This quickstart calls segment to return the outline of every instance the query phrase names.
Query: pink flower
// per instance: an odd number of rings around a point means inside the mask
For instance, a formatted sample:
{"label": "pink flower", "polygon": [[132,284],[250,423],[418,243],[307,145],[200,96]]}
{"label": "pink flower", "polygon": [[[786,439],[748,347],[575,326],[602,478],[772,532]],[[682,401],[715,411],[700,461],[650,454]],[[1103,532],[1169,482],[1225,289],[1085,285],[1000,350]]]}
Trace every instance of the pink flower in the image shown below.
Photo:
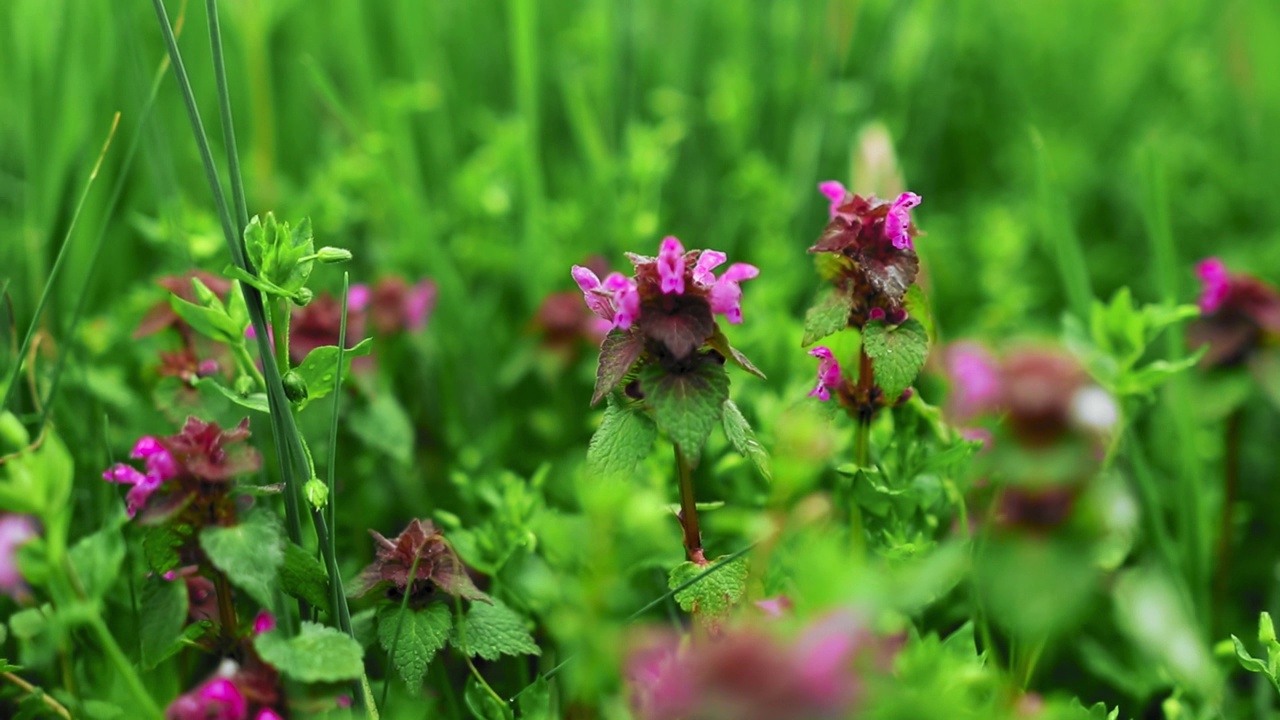
{"label": "pink flower", "polygon": [[609,293],[603,290],[601,282],[595,272],[583,266],[573,265],[571,275],[583,293],[585,301],[590,310],[602,319],[612,322],[614,318],[614,310]]}
{"label": "pink flower", "polygon": [[256,616],[253,623],[253,631],[254,635],[259,635],[274,630],[277,624],[274,615],[266,610],[262,610]]}
{"label": "pink flower", "polygon": [[277,712],[270,708],[262,708],[255,717],[255,720],[284,720]]}
{"label": "pink flower", "polygon": [[103,472],[103,478],[108,481],[133,486],[126,495],[128,517],[133,518],[146,503],[150,496],[161,487],[165,479],[154,473],[149,472],[145,474],[130,466],[118,462]]}
{"label": "pink flower", "polygon": [[1000,378],[995,359],[983,348],[975,343],[962,342],[951,345],[946,354],[946,367],[953,386],[949,401],[950,414],[957,422],[962,422],[984,412],[993,411],[1000,401],[1002,391]]}
{"label": "pink flower", "polygon": [[844,199],[847,194],[845,187],[840,183],[836,181],[825,181],[818,185],[819,191],[830,200],[829,217],[834,219],[838,214],[838,208],[844,203]]}
{"label": "pink flower", "polygon": [[704,250],[699,257],[692,273],[692,278],[694,282],[703,287],[709,287],[717,281],[712,270],[725,262],[728,258],[724,253],[713,250]]}
{"label": "pink flower", "polygon": [[431,311],[434,307],[437,296],[437,287],[434,281],[428,279],[418,282],[409,289],[404,301],[404,310],[405,328],[411,332],[417,332],[424,328]]}
{"label": "pink flower", "polygon": [[905,250],[913,247],[908,230],[910,223],[910,210],[921,203],[921,197],[911,192],[903,192],[892,204],[884,221],[885,234],[896,248]]}
{"label": "pink flower", "polygon": [[136,442],[130,456],[135,459],[144,459],[148,473],[156,475],[163,481],[176,477],[179,471],[174,458],[158,439],[152,436],[143,436]]}
{"label": "pink flower", "polygon": [[811,356],[819,358],[817,386],[807,396],[816,397],[823,401],[830,400],[830,391],[839,388],[841,380],[841,369],[831,350],[824,346],[818,346],[808,352]]}
{"label": "pink flower", "polygon": [[759,276],[759,270],[755,266],[744,263],[733,263],[715,282],[707,295],[712,312],[723,314],[731,324],[740,324],[743,318],[740,305],[742,293],[738,283]]}
{"label": "pink flower", "polygon": [[18,568],[16,554],[19,547],[37,536],[38,532],[34,519],[26,515],[0,513],[0,592],[15,598],[19,595],[25,593],[26,585]]}
{"label": "pink flower", "polygon": [[358,284],[349,286],[348,291],[348,302],[347,304],[349,312],[354,313],[363,312],[369,305],[372,299],[372,292],[370,288],[367,284]]}
{"label": "pink flower", "polygon": [[684,282],[685,267],[684,256],[684,248],[678,239],[673,236],[668,236],[662,240],[657,261],[657,268],[661,283],[661,290],[663,294],[683,294],[685,289]]}
{"label": "pink flower", "polygon": [[1207,258],[1196,265],[1196,272],[1202,284],[1202,290],[1198,302],[1203,314],[1213,314],[1223,305],[1230,293],[1230,275],[1224,263],[1219,258]]}
{"label": "pink flower", "polygon": [[785,595],[780,595],[773,597],[755,601],[754,605],[771,618],[780,618],[784,616],[792,609],[793,605],[792,601]]}
{"label": "pink flower", "polygon": [[237,687],[228,677],[219,676],[210,680],[188,693],[178,697],[166,710],[166,720],[245,720],[248,716],[248,703]]}

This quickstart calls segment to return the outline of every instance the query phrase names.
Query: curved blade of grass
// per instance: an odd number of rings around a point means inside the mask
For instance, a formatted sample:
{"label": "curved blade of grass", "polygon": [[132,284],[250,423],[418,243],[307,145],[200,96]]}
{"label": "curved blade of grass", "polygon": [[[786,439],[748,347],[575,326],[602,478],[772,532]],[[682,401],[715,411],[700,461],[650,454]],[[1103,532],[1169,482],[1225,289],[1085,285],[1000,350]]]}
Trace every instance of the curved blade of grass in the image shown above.
{"label": "curved blade of grass", "polygon": [[[652,609],[672,598],[677,594],[701,582],[713,574],[730,565],[737,559],[745,555],[760,543],[756,542],[748,545],[717,562],[708,569],[651,601],[627,617],[623,622],[628,624],[639,618]],[[577,656],[571,655],[540,676],[549,679],[558,673]],[[508,703],[513,703],[525,692],[534,686],[536,682],[528,685],[509,698]]]}
{"label": "curved blade of grass", "polygon": [[3,398],[0,402],[0,412],[7,409],[14,393],[21,370],[42,315],[58,278],[71,245],[71,239],[88,196],[112,142],[120,121],[120,113],[116,112],[106,139],[80,196],[56,258],[20,347],[19,351],[5,387]]}

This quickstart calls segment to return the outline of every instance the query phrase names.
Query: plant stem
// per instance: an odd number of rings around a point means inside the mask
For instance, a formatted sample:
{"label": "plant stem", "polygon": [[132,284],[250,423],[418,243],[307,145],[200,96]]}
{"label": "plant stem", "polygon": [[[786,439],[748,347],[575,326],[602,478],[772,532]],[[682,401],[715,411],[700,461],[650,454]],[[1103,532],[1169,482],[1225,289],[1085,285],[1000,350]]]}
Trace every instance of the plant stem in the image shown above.
{"label": "plant stem", "polygon": [[[28,695],[35,695],[39,689],[20,677],[10,672],[0,673],[0,677],[15,685]],[[47,694],[41,693],[41,700],[54,712],[61,717],[67,720],[71,720],[71,715],[65,706],[61,705],[57,700]]]}
{"label": "plant stem", "polygon": [[220,621],[222,625],[221,634],[228,647],[233,646],[238,633],[238,623],[232,600],[232,592],[229,584],[224,574],[215,568],[214,570],[215,586]]}
{"label": "plant stem", "polygon": [[89,620],[89,625],[116,671],[134,697],[138,708],[142,709],[145,715],[156,718],[164,717],[162,713],[139,678],[133,667],[109,631],[100,615],[95,612]]}
{"label": "plant stem", "polygon": [[1241,427],[1242,423],[1242,411],[1238,407],[1228,418],[1225,430],[1225,456],[1223,486],[1223,496],[1219,535],[1216,549],[1215,578],[1214,587],[1215,599],[1213,612],[1215,621],[1221,621],[1219,613],[1223,607],[1226,596],[1232,553],[1232,531],[1234,524],[1234,507],[1238,491],[1238,483]]}
{"label": "plant stem", "polygon": [[233,352],[242,369],[251,374],[260,389],[266,391],[266,382],[264,377],[249,353],[246,344],[240,343],[232,346]]}
{"label": "plant stem", "polygon": [[280,298],[271,306],[272,326],[275,341],[276,361],[282,375],[289,372],[291,365],[289,350],[290,318],[289,306],[290,302],[287,298]]}
{"label": "plant stem", "polygon": [[692,467],[679,445],[675,445],[675,455],[678,478],[680,488],[681,508],[680,520],[683,531],[683,541],[689,561],[699,565],[707,565],[702,547],[696,507],[692,475]]}

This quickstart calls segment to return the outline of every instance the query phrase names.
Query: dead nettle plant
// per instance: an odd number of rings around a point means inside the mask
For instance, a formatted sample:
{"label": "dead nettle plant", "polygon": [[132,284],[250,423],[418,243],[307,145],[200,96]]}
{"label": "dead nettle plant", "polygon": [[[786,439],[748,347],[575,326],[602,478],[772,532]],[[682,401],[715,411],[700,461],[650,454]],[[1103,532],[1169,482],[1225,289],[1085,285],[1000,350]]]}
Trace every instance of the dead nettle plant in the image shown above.
{"label": "dead nettle plant", "polygon": [[[699,526],[693,476],[707,439],[716,425],[722,423],[728,440],[767,476],[767,463],[747,421],[729,397],[729,377],[724,364],[729,361],[757,377],[765,377],[726,337],[716,320],[719,315],[733,325],[743,322],[741,282],[757,277],[760,270],[746,263],[732,263],[718,275],[714,272],[728,260],[724,253],[714,250],[687,250],[676,237],[665,237],[655,257],[627,253],[635,271],[629,276],[613,271],[602,280],[590,269],[574,265],[572,275],[582,291],[588,308],[612,326],[602,344],[592,405],[607,397],[606,415],[590,443],[587,468],[595,476],[616,477],[629,473],[648,456],[660,430],[674,445],[674,467],[680,494],[679,517],[687,561],[671,570],[670,586],[677,589],[714,563],[706,558]],[[733,560],[734,567],[715,573],[716,582],[698,583],[675,596],[685,610],[708,617],[720,613],[742,596],[746,579],[745,561]]]}

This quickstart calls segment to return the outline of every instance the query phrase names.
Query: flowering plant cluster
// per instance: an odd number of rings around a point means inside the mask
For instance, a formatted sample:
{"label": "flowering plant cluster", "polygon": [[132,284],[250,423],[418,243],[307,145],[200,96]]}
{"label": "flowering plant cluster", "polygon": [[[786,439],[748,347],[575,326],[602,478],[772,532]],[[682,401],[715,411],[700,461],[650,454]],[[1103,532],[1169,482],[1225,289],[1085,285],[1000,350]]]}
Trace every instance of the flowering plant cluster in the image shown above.
{"label": "flowering plant cluster", "polygon": [[1250,275],[1230,272],[1223,261],[1217,258],[1207,258],[1195,266],[1202,288],[1198,301],[1202,317],[1191,323],[1188,330],[1188,339],[1193,348],[1208,346],[1200,364],[1205,367],[1226,367],[1243,363],[1265,348],[1280,343],[1280,295],[1273,287]]}

